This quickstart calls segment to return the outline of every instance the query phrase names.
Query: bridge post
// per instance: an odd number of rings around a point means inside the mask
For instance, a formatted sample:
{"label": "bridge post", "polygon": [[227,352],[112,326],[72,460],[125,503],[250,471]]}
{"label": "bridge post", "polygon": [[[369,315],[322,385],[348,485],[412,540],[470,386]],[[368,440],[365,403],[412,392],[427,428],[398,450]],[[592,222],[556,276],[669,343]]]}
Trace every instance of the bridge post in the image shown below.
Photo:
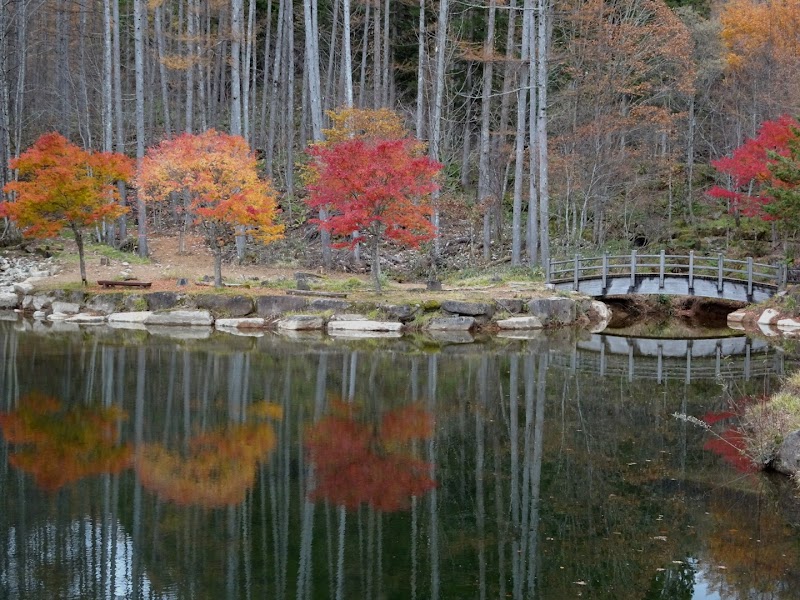
{"label": "bridge post", "polygon": [[689,254],[689,264],[688,285],[688,289],[690,294],[692,294],[694,279],[694,251],[692,250]]}
{"label": "bridge post", "polygon": [[747,292],[748,298],[751,298],[753,289],[753,258],[749,256],[747,258]]}
{"label": "bridge post", "polygon": [[604,252],[602,260],[602,289],[604,293],[607,287],[608,267],[608,253]]}
{"label": "bridge post", "polygon": [[631,292],[635,288],[636,264],[636,250],[631,251],[630,266],[630,282]]}
{"label": "bridge post", "polygon": [[574,290],[578,292],[579,286],[579,271],[580,255],[576,253],[574,259],[574,271],[573,278]]}
{"label": "bridge post", "polygon": [[663,248],[660,253],[659,272],[659,289],[664,289],[665,269],[665,251]]}
{"label": "bridge post", "polygon": [[723,254],[719,252],[718,256],[718,260],[717,289],[718,293],[722,294],[723,288],[723,271],[724,261]]}
{"label": "bridge post", "polygon": [[546,272],[546,278],[545,283],[547,284],[551,283],[552,276],[553,270],[553,262],[554,258],[550,257],[547,267]]}

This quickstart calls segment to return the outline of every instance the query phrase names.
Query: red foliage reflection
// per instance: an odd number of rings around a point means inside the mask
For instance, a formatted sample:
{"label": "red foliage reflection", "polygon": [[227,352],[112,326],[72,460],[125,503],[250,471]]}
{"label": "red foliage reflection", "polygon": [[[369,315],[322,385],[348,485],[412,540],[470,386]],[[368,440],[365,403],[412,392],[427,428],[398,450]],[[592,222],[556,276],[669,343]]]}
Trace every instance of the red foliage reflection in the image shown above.
{"label": "red foliage reflection", "polygon": [[131,445],[119,445],[118,423],[127,417],[125,412],[117,407],[104,408],[77,406],[65,410],[58,399],[38,393],[33,393],[20,399],[20,408],[10,413],[0,413],[0,426],[8,442],[21,446],[8,459],[11,465],[30,474],[41,489],[51,492],[83,478],[104,473],[118,473],[130,466],[132,453]]}
{"label": "red foliage reflection", "polygon": [[434,423],[432,414],[416,405],[411,405],[385,413],[379,424],[355,419],[353,406],[336,403],[334,407],[335,414],[326,417],[309,429],[306,444],[316,468],[316,487],[311,494],[313,500],[323,500],[355,510],[363,503],[385,512],[402,510],[409,507],[411,496],[421,496],[436,486],[431,476],[429,463],[415,457],[411,442],[432,438]]}

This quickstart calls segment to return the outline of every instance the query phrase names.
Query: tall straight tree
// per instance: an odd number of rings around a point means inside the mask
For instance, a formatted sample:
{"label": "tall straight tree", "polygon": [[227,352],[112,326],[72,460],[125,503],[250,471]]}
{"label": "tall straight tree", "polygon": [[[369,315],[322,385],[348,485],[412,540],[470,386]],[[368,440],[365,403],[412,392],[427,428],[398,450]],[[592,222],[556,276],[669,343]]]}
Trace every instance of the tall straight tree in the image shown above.
{"label": "tall straight tree", "polygon": [[[441,162],[441,125],[443,109],[445,74],[445,59],[448,23],[449,0],[440,0],[436,34],[436,42],[434,51],[435,57],[433,106],[431,111],[430,140],[429,155],[434,161]],[[434,263],[439,259],[440,241],[439,227],[440,215],[438,200],[439,191],[434,191],[432,195],[432,222],[435,231],[432,250]]]}
{"label": "tall straight tree", "polygon": [[230,48],[231,64],[231,94],[230,117],[230,131],[232,135],[241,135],[242,131],[241,62],[241,43],[243,36],[243,0],[231,0],[231,44]]}
{"label": "tall straight tree", "polygon": [[[139,163],[144,156],[145,146],[144,111],[144,34],[143,30],[145,23],[143,0],[134,0],[134,44],[135,66],[135,112],[136,134],[136,158]],[[137,194],[138,254],[143,257],[148,255],[147,236],[146,224],[147,220],[145,203],[141,195]]]}
{"label": "tall straight tree", "polygon": [[484,212],[483,217],[483,257],[487,262],[491,256],[491,216],[493,203],[490,176],[490,152],[491,148],[490,129],[490,120],[492,89],[494,42],[496,11],[496,0],[489,0],[489,9],[487,26],[482,58],[483,64],[483,74],[481,104],[481,122],[478,190],[478,200]]}
{"label": "tall straight tree", "polygon": [[536,35],[537,41],[537,86],[537,109],[536,132],[538,155],[538,189],[540,234],[539,241],[541,252],[540,256],[542,268],[547,269],[549,264],[550,254],[549,225],[549,199],[547,109],[547,88],[548,82],[551,21],[551,5],[550,0],[537,0],[537,12],[538,18]]}
{"label": "tall straight tree", "polygon": [[307,75],[312,135],[312,140],[316,142],[322,140],[322,103],[321,98],[319,39],[317,33],[317,0],[303,0],[305,33],[305,42],[306,62],[308,69]]}
{"label": "tall straight tree", "polygon": [[[517,118],[515,140],[515,162],[512,213],[512,253],[511,260],[512,266],[519,266],[521,262],[522,236],[522,201],[524,177],[524,161],[527,118],[527,105],[529,85],[529,72],[527,68],[521,68],[519,75],[519,84],[517,94]],[[530,40],[529,36],[530,20],[528,16],[531,12],[532,0],[523,0],[522,31],[520,61],[523,65],[530,59]]]}

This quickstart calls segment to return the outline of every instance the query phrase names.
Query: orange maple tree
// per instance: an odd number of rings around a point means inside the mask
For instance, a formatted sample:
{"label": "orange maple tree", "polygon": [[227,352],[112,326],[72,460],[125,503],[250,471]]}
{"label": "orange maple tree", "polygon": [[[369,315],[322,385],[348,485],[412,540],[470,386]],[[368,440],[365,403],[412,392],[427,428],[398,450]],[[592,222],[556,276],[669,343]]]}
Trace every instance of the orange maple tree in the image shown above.
{"label": "orange maple tree", "polygon": [[434,487],[435,483],[429,475],[431,465],[415,456],[410,442],[430,438],[433,434],[434,423],[432,414],[416,405],[411,405],[385,413],[379,424],[358,420],[355,407],[340,402],[334,404],[334,413],[322,419],[308,430],[306,444],[316,469],[316,486],[310,495],[313,500],[324,499],[352,510],[364,503],[387,513],[408,508],[410,496],[421,496]]}
{"label": "orange maple tree", "polygon": [[132,454],[131,445],[119,443],[118,423],[126,417],[126,413],[117,407],[101,408],[81,406],[65,409],[59,399],[39,393],[33,393],[20,399],[19,409],[8,413],[0,413],[0,426],[7,441],[18,446],[8,460],[12,466],[30,474],[41,489],[51,492],[83,478],[104,473],[118,473],[130,466]]}
{"label": "orange maple tree", "polygon": [[84,254],[84,231],[102,220],[116,218],[128,210],[118,204],[117,181],[126,181],[133,176],[134,161],[118,153],[92,153],[73,144],[58,133],[48,133],[41,136],[31,147],[10,163],[10,168],[18,170],[19,179],[6,185],[3,191],[14,196],[14,200],[0,204],[0,215],[10,217],[21,228],[24,235],[41,238],[55,237],[66,227],[73,232],[78,250],[82,284],[87,284]]}
{"label": "orange maple tree", "polygon": [[214,255],[215,286],[222,286],[222,249],[233,241],[236,227],[243,228],[247,234],[265,244],[282,237],[284,226],[275,222],[278,213],[277,196],[270,183],[258,177],[256,158],[242,137],[210,130],[200,134],[185,134],[165,141],[149,150],[140,165],[136,180],[137,187],[147,201],[165,200],[172,193],[187,194],[189,199],[188,209],[203,232],[205,238]]}
{"label": "orange maple tree", "polygon": [[324,219],[313,219],[321,228],[339,236],[346,237],[359,230],[359,236],[339,243],[339,247],[353,246],[365,237],[372,253],[372,270],[376,291],[381,292],[380,277],[379,250],[382,240],[386,238],[402,246],[417,247],[420,243],[433,238],[434,230],[429,218],[431,211],[427,196],[437,189],[436,176],[443,165],[417,153],[419,142],[411,138],[380,140],[353,138],[333,144],[312,146],[307,153],[312,157],[314,177],[308,187],[310,194],[306,201],[312,209],[328,209],[328,216]]}

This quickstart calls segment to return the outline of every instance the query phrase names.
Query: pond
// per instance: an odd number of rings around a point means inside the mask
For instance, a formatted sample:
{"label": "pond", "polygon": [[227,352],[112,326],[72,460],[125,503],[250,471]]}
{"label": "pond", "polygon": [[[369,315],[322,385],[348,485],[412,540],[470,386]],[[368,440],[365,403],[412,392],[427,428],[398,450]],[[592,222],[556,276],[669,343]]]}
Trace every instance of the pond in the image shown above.
{"label": "pond", "polygon": [[[321,335],[240,337],[225,334],[129,331],[104,328],[64,331],[20,322],[0,322],[0,598],[26,599],[187,598],[209,599],[290,598],[370,599],[527,598],[800,598],[800,510],[786,481],[747,471],[719,439],[732,407],[773,392],[792,364],[768,344],[742,337],[680,341],[625,338],[565,330],[523,338],[485,338],[470,344],[413,337],[391,340],[335,340]],[[714,422],[715,435],[672,416],[679,412]]]}

